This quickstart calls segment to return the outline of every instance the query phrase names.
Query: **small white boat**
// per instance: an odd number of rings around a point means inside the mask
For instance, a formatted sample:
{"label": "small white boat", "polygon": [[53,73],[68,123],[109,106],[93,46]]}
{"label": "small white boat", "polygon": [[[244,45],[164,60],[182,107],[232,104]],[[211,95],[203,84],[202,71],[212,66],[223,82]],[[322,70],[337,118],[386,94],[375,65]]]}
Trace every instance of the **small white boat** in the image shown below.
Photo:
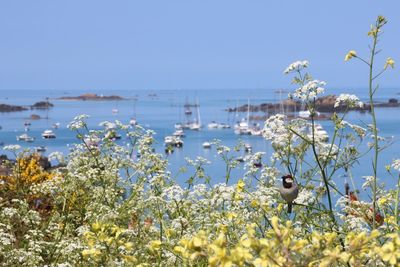
{"label": "small white boat", "polygon": [[202,144],[203,148],[207,149],[211,148],[211,143],[207,141]]}
{"label": "small white boat", "polygon": [[251,135],[256,136],[261,136],[262,134],[262,130],[258,129],[251,129]]}
{"label": "small white boat", "polygon": [[173,134],[173,136],[178,137],[185,137],[185,134],[183,130],[181,128],[180,130],[176,130]]}
{"label": "small white boat", "polygon": [[48,149],[44,146],[37,146],[36,148],[35,146],[35,151],[38,152],[44,152]]}
{"label": "small white boat", "polygon": [[55,133],[51,130],[46,130],[42,133],[42,137],[45,139],[52,139],[56,138],[56,137]]}
{"label": "small white boat", "polygon": [[167,136],[164,138],[164,142],[165,146],[171,145],[174,146],[175,142],[175,138],[172,136]]}
{"label": "small white boat", "polygon": [[180,137],[175,137],[174,140],[175,138],[174,142],[174,146],[180,148],[181,146],[182,148],[184,143]]}
{"label": "small white boat", "polygon": [[218,125],[218,129],[227,129],[231,128],[231,126],[225,123],[219,123]]}
{"label": "small white boat", "polygon": [[218,128],[218,123],[217,123],[214,121],[213,121],[207,125],[209,129],[214,129]]}
{"label": "small white boat", "polygon": [[21,135],[16,137],[17,141],[21,141],[32,142],[36,139],[35,138],[30,136],[27,134],[23,134]]}
{"label": "small white boat", "polygon": [[130,125],[133,126],[137,125],[137,120],[135,118],[131,118],[129,122]]}
{"label": "small white boat", "polygon": [[201,125],[199,123],[195,122],[196,123],[192,123],[190,126],[190,129],[193,130],[197,130],[197,131],[201,129]]}
{"label": "small white boat", "polygon": [[250,144],[246,143],[244,146],[245,152],[250,153],[252,152],[252,146]]}
{"label": "small white boat", "polygon": [[243,157],[240,156],[236,158],[236,161],[241,162],[241,163],[245,161]]}
{"label": "small white boat", "polygon": [[[305,110],[303,111],[299,111],[298,116],[299,114],[299,117],[303,118],[307,118],[311,117],[311,112],[309,110]],[[319,116],[321,114],[318,112],[317,111],[315,115]]]}
{"label": "small white boat", "polygon": [[115,108],[113,109],[112,110],[112,114],[116,115],[117,114],[119,113],[119,110]]}
{"label": "small white boat", "polygon": [[52,127],[55,129],[58,129],[60,127],[60,123],[59,122],[55,122],[57,123],[54,123]]}
{"label": "small white boat", "polygon": [[175,129],[177,130],[181,130],[183,127],[184,126],[180,123],[176,123],[174,126]]}

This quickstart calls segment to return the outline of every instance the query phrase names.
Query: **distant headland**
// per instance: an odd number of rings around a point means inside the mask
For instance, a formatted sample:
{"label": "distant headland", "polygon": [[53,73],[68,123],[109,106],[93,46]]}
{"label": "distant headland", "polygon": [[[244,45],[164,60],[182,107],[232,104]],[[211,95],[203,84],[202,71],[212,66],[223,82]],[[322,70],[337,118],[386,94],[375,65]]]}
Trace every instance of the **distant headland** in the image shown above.
{"label": "distant headland", "polygon": [[58,98],[58,100],[62,100],[79,101],[113,101],[126,100],[126,99],[120,96],[114,95],[107,96],[90,93],[88,93],[78,96],[65,96]]}

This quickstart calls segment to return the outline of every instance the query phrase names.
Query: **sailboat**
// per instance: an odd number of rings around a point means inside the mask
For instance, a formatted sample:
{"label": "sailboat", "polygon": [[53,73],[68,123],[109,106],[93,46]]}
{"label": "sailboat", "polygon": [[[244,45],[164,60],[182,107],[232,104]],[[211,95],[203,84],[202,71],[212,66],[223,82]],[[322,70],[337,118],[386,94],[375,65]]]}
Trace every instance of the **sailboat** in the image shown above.
{"label": "sailboat", "polygon": [[137,125],[136,114],[136,104],[137,98],[134,98],[133,113],[133,118],[132,116],[129,122],[130,125],[133,126]]}
{"label": "sailboat", "polygon": [[201,124],[201,120],[199,106],[198,100],[196,104],[197,110],[197,120],[190,125],[190,129],[193,130],[200,130],[202,126]]}
{"label": "sailboat", "polygon": [[[56,137],[55,133],[53,133],[55,132],[49,129],[46,129],[41,135],[43,139],[55,139]],[[48,110],[47,108],[46,114],[46,118],[47,122],[46,122],[48,125]],[[46,101],[48,102],[48,97],[46,97]]]}
{"label": "sailboat", "polygon": [[247,119],[244,119],[243,117],[242,121],[235,125],[235,134],[245,135],[249,135],[251,134],[251,130],[249,126],[250,110],[250,101],[248,98],[247,113]]}

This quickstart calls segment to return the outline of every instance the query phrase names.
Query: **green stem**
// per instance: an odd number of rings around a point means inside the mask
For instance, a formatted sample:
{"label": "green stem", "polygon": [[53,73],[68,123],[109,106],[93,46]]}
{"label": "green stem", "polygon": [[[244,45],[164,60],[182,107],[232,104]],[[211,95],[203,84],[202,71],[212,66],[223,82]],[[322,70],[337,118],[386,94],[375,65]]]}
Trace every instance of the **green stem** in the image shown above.
{"label": "green stem", "polygon": [[373,193],[373,229],[377,228],[376,227],[376,221],[375,221],[377,194],[377,172],[378,154],[379,154],[378,147],[378,143],[377,124],[374,106],[373,99],[374,92],[373,89],[373,67],[375,54],[377,43],[377,35],[375,35],[373,39],[373,43],[369,65],[369,99],[371,111],[372,118],[373,130],[372,128],[374,139],[374,146],[373,169],[373,189],[372,187]]}

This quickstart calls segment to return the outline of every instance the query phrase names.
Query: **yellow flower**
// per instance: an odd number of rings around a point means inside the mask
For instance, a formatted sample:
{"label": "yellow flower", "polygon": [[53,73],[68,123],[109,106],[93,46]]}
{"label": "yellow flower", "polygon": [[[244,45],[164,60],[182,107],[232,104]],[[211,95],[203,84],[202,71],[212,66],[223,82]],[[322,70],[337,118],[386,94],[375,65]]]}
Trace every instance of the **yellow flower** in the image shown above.
{"label": "yellow flower", "polygon": [[124,245],[126,249],[127,250],[131,250],[133,247],[133,243],[132,242],[128,242],[124,244]]}
{"label": "yellow flower", "polygon": [[345,61],[347,61],[354,57],[357,57],[356,51],[352,50],[348,52],[345,57]]}
{"label": "yellow flower", "polygon": [[384,66],[384,70],[385,68],[386,70],[389,65],[391,68],[394,68],[395,61],[390,57],[388,57]]}
{"label": "yellow flower", "polygon": [[101,254],[101,252],[97,249],[94,248],[90,249],[86,249],[82,251],[82,255],[84,258],[93,257],[91,258],[96,258],[100,256]]}
{"label": "yellow flower", "polygon": [[237,184],[236,191],[239,192],[243,192],[245,186],[245,182],[243,180],[239,180]]}
{"label": "yellow flower", "polygon": [[237,217],[237,214],[233,212],[228,212],[226,216],[229,220],[232,220]]}
{"label": "yellow flower", "polygon": [[156,251],[154,250],[159,250],[161,247],[162,242],[159,240],[153,240],[152,242],[151,240],[148,246],[151,250]]}
{"label": "yellow flower", "polygon": [[259,206],[259,202],[257,200],[253,199],[250,204],[252,208],[255,208]]}
{"label": "yellow flower", "polygon": [[378,204],[381,206],[385,205],[388,201],[389,200],[385,197],[381,197],[378,201]]}
{"label": "yellow flower", "polygon": [[98,222],[96,222],[92,224],[92,230],[93,228],[94,232],[98,232],[96,231],[100,230],[101,226],[102,225]]}

